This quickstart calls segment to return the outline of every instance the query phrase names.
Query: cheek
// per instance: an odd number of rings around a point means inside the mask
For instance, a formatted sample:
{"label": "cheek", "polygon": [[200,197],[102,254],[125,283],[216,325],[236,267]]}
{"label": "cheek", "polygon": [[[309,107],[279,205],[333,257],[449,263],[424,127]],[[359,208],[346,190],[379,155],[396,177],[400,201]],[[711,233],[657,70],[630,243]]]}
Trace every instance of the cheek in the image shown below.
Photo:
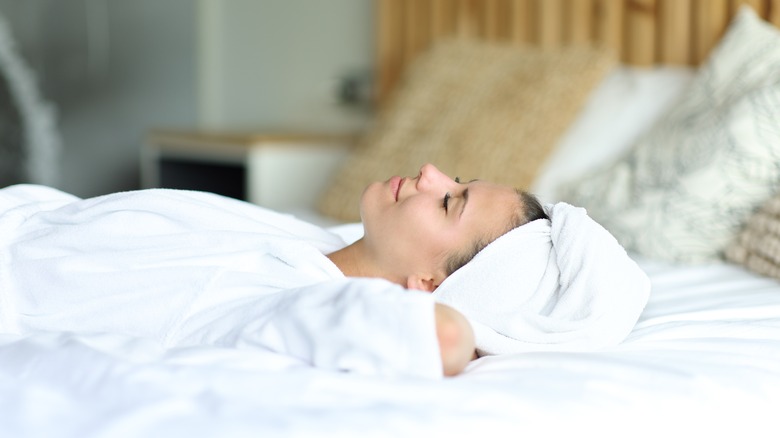
{"label": "cheek", "polygon": [[453,243],[456,238],[456,234],[451,223],[445,220],[444,211],[434,208],[430,208],[429,204],[427,209],[410,209],[405,216],[407,225],[406,230],[406,237],[412,246],[420,252],[423,252],[429,255],[436,255],[447,249],[449,245]]}
{"label": "cheek", "polygon": [[395,248],[398,253],[406,255],[416,254],[422,257],[431,257],[439,254],[453,244],[457,236],[450,222],[446,221],[443,210],[437,207],[435,198],[415,197],[397,204],[393,203],[386,205],[376,203],[376,199],[368,193],[371,187],[364,193],[363,208],[365,212],[363,217],[366,234],[373,234],[373,240],[383,241],[387,248]]}

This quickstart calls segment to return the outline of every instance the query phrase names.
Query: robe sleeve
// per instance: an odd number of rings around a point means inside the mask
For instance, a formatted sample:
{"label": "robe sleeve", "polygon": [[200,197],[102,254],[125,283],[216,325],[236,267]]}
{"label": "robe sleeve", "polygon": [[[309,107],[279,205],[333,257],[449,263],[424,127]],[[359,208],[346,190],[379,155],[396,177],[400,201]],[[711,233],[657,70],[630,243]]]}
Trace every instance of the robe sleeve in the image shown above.
{"label": "robe sleeve", "polygon": [[384,280],[348,278],[325,282],[282,292],[273,297],[273,303],[265,302],[263,314],[255,315],[235,332],[232,342],[237,347],[260,347],[300,359],[318,368],[372,375],[400,375],[438,378],[442,376],[442,365],[436,336],[434,302],[430,294],[408,290]]}

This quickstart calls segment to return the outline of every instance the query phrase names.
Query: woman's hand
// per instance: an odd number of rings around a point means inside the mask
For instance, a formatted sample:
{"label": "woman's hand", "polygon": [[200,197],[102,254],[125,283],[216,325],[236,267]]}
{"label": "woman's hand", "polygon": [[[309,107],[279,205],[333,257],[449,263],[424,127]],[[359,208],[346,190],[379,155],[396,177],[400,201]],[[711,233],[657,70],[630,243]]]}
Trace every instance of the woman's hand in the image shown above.
{"label": "woman's hand", "polygon": [[475,342],[472,328],[464,316],[459,312],[451,307],[436,302],[435,307],[435,313],[437,336],[440,349],[444,376],[454,376],[461,372],[475,355]]}

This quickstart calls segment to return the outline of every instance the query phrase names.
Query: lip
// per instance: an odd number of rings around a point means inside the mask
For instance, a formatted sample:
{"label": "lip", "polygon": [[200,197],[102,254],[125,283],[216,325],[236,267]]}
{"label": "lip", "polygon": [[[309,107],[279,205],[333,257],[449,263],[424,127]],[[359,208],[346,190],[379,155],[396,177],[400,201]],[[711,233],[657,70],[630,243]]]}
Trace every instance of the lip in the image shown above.
{"label": "lip", "polygon": [[390,178],[389,182],[391,190],[391,191],[396,202],[398,201],[398,197],[400,192],[400,189],[403,183],[403,178],[402,178],[398,176],[393,176],[395,177]]}

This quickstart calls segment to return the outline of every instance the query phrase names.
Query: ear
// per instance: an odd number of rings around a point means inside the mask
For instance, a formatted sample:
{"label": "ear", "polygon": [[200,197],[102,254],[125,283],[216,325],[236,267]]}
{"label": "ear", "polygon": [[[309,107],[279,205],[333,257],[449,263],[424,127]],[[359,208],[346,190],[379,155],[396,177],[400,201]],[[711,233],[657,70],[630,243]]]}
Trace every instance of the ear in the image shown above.
{"label": "ear", "polygon": [[411,289],[423,291],[428,292],[433,292],[439,284],[431,276],[419,275],[412,275],[407,278],[407,289]]}

